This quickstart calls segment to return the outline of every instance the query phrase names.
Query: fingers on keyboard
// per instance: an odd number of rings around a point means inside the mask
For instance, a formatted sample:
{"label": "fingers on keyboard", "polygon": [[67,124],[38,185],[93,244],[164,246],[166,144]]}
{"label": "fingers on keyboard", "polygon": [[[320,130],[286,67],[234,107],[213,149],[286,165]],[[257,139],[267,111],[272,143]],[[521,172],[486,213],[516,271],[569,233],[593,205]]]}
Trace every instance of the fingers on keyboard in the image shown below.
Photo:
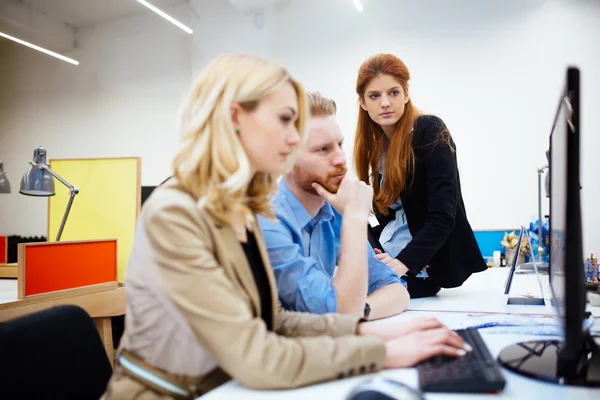
{"label": "fingers on keyboard", "polygon": [[443,327],[444,328],[439,328],[430,330],[424,333],[424,338],[423,338],[426,343],[437,344],[442,344],[453,347],[457,349],[464,349],[465,344],[464,340],[455,333],[447,328]]}

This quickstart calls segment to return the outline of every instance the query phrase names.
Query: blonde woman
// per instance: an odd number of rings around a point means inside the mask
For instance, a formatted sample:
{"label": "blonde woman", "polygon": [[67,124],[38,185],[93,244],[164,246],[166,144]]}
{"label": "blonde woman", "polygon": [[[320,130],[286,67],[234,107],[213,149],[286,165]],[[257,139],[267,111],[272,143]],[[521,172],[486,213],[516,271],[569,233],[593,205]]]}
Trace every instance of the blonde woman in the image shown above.
{"label": "blonde woman", "polygon": [[[308,111],[306,96],[302,87],[285,69],[274,63],[247,55],[224,55],[212,61],[199,76],[183,106],[181,117],[183,145],[174,162],[174,177],[156,189],[144,205],[140,218],[125,280],[128,302],[125,331],[113,376],[108,385],[104,399],[194,398],[233,378],[243,385],[258,389],[284,389],[387,368],[408,366],[434,354],[460,355],[464,353],[462,339],[433,319],[421,319],[411,323],[374,326],[367,322],[359,324],[359,317],[331,314],[321,316],[283,311],[279,306],[275,281],[255,214],[273,217],[268,198],[276,189],[276,178],[290,166],[304,134]],[[355,209],[367,216],[372,192],[365,184]]]}

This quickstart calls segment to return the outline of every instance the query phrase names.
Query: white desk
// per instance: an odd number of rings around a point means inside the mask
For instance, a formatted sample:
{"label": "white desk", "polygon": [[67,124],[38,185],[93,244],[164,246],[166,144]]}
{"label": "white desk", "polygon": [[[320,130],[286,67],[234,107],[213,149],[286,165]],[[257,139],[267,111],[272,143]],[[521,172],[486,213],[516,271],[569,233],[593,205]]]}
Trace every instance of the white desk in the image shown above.
{"label": "white desk", "polygon": [[[526,293],[531,293],[539,297],[541,294],[535,274],[531,272],[514,274],[509,295],[504,295],[504,286],[510,268],[491,268],[486,271],[472,275],[460,288],[443,289],[434,297],[410,300],[409,311],[428,311],[443,312],[447,311],[493,313],[528,314],[538,314],[555,315],[554,309],[550,303],[551,293],[548,274],[540,275],[546,306],[525,306],[507,305],[507,297],[519,297]],[[588,303],[588,309],[595,316],[600,317],[600,307],[591,307]]]}
{"label": "white desk", "polygon": [[[398,316],[376,322],[383,324],[393,320],[408,320],[418,316],[434,316],[454,330],[462,328],[469,314],[488,313],[532,314],[553,314],[551,306],[507,306],[503,289],[508,268],[494,268],[474,275],[460,288],[443,290],[434,298],[410,300],[409,311]],[[259,391],[246,389],[233,380],[201,397],[202,400],[232,399],[315,399],[342,400],[359,383],[376,375],[366,375],[292,390],[280,391]],[[543,399],[596,400],[600,399],[600,389],[590,389],[555,385],[532,380],[502,369],[507,383],[504,391],[493,398],[512,399]],[[488,334],[481,330],[482,335],[493,356],[497,356],[504,347],[510,344],[528,340],[549,339],[545,336]],[[513,279],[511,297],[516,297],[520,294],[529,292],[539,294],[538,284],[534,274],[516,274]],[[387,376],[418,389],[418,376],[415,368],[382,371],[378,375]],[[445,394],[425,393],[426,399],[489,399],[490,395]],[[549,299],[548,275],[543,275],[542,279],[545,297]],[[600,307],[592,307],[588,309],[596,316],[600,316]]]}

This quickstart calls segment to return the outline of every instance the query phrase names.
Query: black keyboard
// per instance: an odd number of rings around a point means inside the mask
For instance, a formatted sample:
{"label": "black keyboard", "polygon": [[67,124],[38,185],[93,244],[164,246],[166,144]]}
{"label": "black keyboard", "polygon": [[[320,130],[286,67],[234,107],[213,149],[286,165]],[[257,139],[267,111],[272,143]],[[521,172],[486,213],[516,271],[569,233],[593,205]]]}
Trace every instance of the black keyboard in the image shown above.
{"label": "black keyboard", "polygon": [[474,349],[462,357],[457,358],[442,356],[432,358],[418,364],[419,382],[421,390],[428,392],[471,393],[486,393],[502,391],[506,382],[495,360],[490,353],[477,329],[470,328],[455,331]]}

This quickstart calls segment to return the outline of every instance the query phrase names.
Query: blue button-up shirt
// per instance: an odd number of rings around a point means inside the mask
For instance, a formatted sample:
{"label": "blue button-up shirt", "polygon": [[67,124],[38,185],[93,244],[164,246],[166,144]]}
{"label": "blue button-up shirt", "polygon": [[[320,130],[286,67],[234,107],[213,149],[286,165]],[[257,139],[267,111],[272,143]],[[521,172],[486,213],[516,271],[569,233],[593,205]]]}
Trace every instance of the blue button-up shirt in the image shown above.
{"label": "blue button-up shirt", "polygon": [[[285,309],[322,314],[337,311],[337,296],[332,284],[333,275],[340,252],[340,245],[342,217],[326,202],[314,219],[281,179],[278,192],[272,201],[276,208],[277,221],[272,221],[260,216],[259,221],[277,282],[280,301]],[[372,248],[367,241],[368,281],[368,294],[372,293],[381,287],[393,283],[405,283],[386,265],[377,259]]]}

